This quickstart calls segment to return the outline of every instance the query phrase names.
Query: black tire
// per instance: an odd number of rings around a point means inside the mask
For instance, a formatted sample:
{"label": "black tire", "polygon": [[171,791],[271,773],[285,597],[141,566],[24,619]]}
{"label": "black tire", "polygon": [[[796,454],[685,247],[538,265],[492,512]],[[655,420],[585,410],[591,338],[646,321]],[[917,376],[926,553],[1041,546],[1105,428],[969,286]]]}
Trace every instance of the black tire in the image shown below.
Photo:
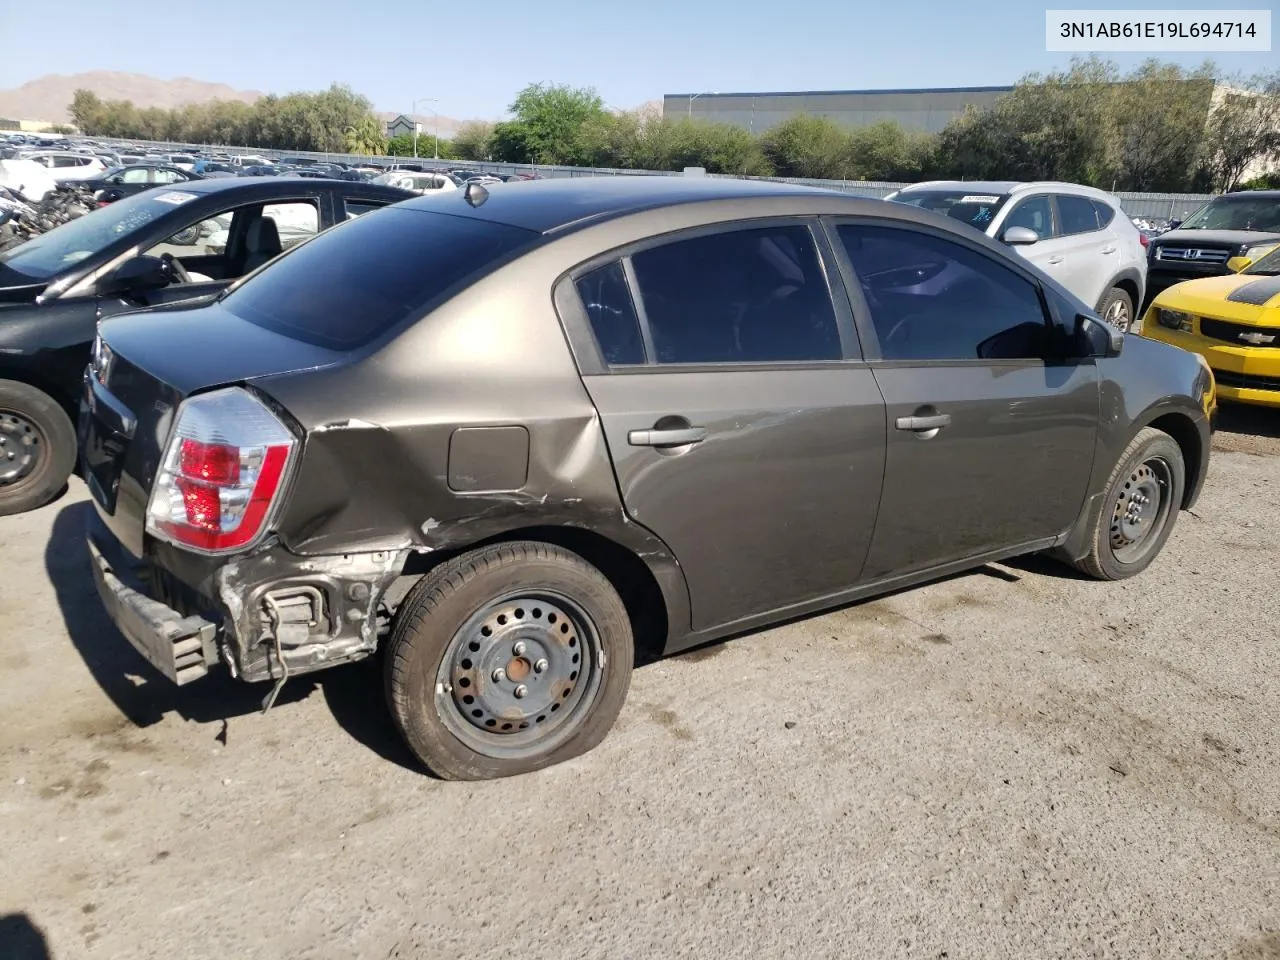
{"label": "black tire", "polygon": [[449,560],[423,578],[400,605],[391,634],[385,670],[387,700],[396,725],[413,753],[437,776],[451,780],[493,779],[534,771],[583,754],[601,742],[617,718],[627,695],[634,656],[632,628],[624,605],[607,578],[577,554],[549,544],[523,541],[490,545]]}
{"label": "black tire", "polygon": [[0,516],[18,514],[44,505],[62,489],[74,468],[76,457],[75,429],[65,411],[54,399],[36,388],[18,381],[0,380]]}
{"label": "black tire", "polygon": [[[1185,486],[1185,464],[1181,450],[1171,436],[1152,428],[1143,428],[1121,455],[1108,480],[1106,491],[1092,520],[1089,554],[1073,563],[1080,571],[1100,580],[1121,580],[1142,572],[1160,552],[1172,531],[1182,502]],[[1153,484],[1161,492],[1154,511],[1145,516],[1141,514],[1151,502],[1135,504],[1133,495]],[[1136,545],[1117,547],[1146,523],[1141,540]],[[1135,524],[1125,522],[1131,508],[1140,514]]]}
{"label": "black tire", "polygon": [[1103,297],[1098,305],[1098,313],[1103,319],[1127,332],[1133,330],[1135,321],[1134,304],[1128,293],[1119,287],[1112,287]]}

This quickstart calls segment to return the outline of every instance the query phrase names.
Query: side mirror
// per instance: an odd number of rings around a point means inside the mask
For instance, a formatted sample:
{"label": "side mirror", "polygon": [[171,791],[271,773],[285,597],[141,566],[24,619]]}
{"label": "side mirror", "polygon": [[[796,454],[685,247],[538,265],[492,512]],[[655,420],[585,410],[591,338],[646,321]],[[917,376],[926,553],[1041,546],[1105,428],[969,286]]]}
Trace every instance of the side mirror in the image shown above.
{"label": "side mirror", "polygon": [[1179,219],[1173,219],[1169,221],[1168,230],[1172,231],[1178,229],[1181,225],[1183,221]]}
{"label": "side mirror", "polygon": [[1125,336],[1124,331],[1095,316],[1080,313],[1075,320],[1075,338],[1078,345],[1078,352],[1080,357],[1109,358],[1118,357],[1122,352]]}
{"label": "side mirror", "polygon": [[126,261],[99,283],[98,291],[105,296],[140,293],[164,288],[170,284],[173,278],[167,265],[160,258],[142,255]]}
{"label": "side mirror", "polygon": [[1029,245],[1037,243],[1040,239],[1039,235],[1032,229],[1022,226],[1012,226],[1004,231],[1001,238],[1004,243],[1011,245]]}

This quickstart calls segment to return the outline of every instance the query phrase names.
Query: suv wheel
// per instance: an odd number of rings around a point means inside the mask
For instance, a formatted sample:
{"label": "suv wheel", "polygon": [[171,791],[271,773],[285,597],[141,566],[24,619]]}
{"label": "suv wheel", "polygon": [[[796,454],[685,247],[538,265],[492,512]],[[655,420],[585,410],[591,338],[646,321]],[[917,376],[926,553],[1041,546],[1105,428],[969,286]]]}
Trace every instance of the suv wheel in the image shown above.
{"label": "suv wheel", "polygon": [[1185,481],[1185,464],[1180,448],[1170,436],[1153,428],[1143,428],[1127,447],[1110,476],[1101,507],[1094,521],[1089,555],[1074,563],[1082,572],[1101,580],[1118,580],[1133,576],[1145,569],[1157,556],[1171,533],[1183,496]]}
{"label": "suv wheel", "polygon": [[63,487],[75,466],[75,433],[69,417],[55,400],[35,387],[16,381],[0,380],[0,516],[22,513],[45,504]]}
{"label": "suv wheel", "polygon": [[544,542],[515,542],[491,545],[445,562],[417,584],[398,611],[386,662],[387,697],[394,720],[412,751],[432,772],[445,779],[472,780],[496,778],[533,771],[585,753],[603,739],[619,714],[627,692],[634,658],[631,625],[623,603],[607,579],[578,555]]}
{"label": "suv wheel", "polygon": [[1098,306],[1098,311],[1101,317],[1107,322],[1126,332],[1132,330],[1134,319],[1134,305],[1127,292],[1118,287],[1113,287],[1105,294]]}

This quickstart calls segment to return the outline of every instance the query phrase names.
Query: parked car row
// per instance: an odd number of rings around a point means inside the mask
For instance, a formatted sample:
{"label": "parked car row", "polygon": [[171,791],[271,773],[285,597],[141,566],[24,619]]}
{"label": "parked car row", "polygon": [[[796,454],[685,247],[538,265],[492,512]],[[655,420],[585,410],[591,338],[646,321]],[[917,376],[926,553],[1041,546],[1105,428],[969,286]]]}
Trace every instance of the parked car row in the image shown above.
{"label": "parked car row", "polygon": [[[987,204],[993,217],[1017,212],[1022,191],[1010,190],[1003,203],[958,199],[942,212],[803,187],[729,179],[616,177],[510,184],[472,182],[419,195],[391,186],[313,178],[201,179],[160,185],[110,204],[0,255],[0,512],[15,512],[48,500],[74,466],[88,487],[96,512],[86,539],[99,598],[122,634],[163,674],[179,685],[198,680],[214,668],[270,686],[264,709],[291,677],[382,653],[388,704],[398,728],[422,764],[447,779],[505,776],[548,766],[593,748],[621,710],[635,658],[670,652],[1009,556],[1044,551],[1106,581],[1134,576],[1152,562],[1199,493],[1209,465],[1215,382],[1203,358],[1128,334],[1023,253],[955,215],[955,204]],[[1098,232],[1111,229],[1106,198],[1087,197]],[[307,238],[285,250],[284,223],[300,225]],[[1068,205],[1052,192],[1047,215],[1055,225]]]}

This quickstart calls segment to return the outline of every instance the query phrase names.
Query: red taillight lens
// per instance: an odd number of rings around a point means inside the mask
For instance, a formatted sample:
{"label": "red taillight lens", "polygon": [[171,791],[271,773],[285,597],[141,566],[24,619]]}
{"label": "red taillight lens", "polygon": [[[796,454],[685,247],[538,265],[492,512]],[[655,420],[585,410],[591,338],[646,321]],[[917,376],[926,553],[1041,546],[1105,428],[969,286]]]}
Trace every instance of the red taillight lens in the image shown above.
{"label": "red taillight lens", "polygon": [[239,448],[223,444],[205,443],[194,439],[182,438],[179,458],[181,471],[184,476],[197,478],[217,484],[233,485],[238,483],[240,475],[240,453]]}
{"label": "red taillight lens", "polygon": [[152,535],[205,552],[218,553],[245,547],[265,531],[269,515],[281,492],[296,440],[282,422],[253,395],[237,387],[192,397],[182,405],[160,470],[157,474],[148,509],[147,528]]}
{"label": "red taillight lens", "polygon": [[1140,232],[1139,236],[1141,245],[1144,249],[1150,247],[1150,238],[1144,233]]}

